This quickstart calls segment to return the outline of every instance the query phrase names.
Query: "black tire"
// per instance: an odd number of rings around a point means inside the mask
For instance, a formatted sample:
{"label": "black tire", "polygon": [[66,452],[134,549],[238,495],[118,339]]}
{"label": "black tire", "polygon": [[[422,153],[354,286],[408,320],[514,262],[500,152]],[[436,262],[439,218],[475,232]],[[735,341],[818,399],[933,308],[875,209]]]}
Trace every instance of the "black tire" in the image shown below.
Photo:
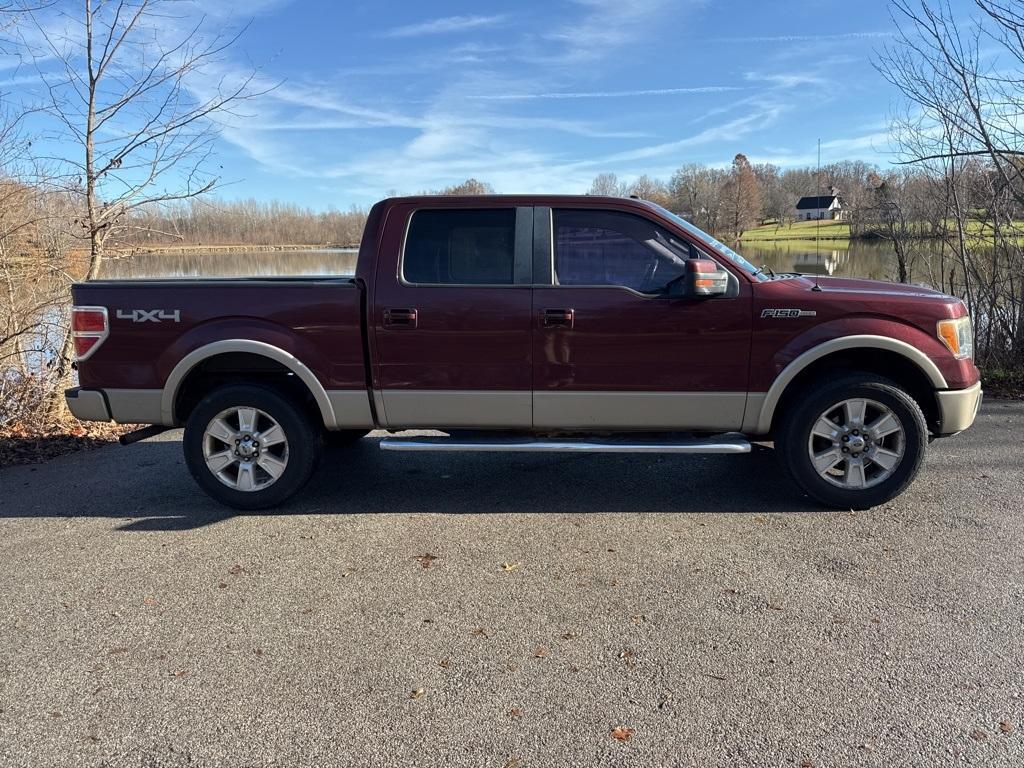
{"label": "black tire", "polygon": [[[783,416],[776,447],[781,463],[793,481],[809,495],[829,507],[860,510],[883,504],[903,492],[917,476],[926,453],[929,434],[925,418],[918,403],[894,382],[872,374],[848,374],[836,380],[805,390],[794,404]],[[866,487],[854,489],[840,486],[824,478],[814,466],[811,455],[811,432],[820,417],[842,401],[859,398],[874,402],[887,408],[899,421],[903,431],[901,457],[885,478],[885,468],[869,462],[857,480],[867,477],[867,472],[874,471],[880,479],[867,481]],[[834,470],[840,483],[850,469]],[[832,450],[825,441],[825,450]]]}
{"label": "black tire", "polygon": [[[186,423],[183,442],[185,461],[194,479],[205,492],[220,503],[237,509],[248,510],[266,509],[280,505],[302,488],[309,479],[318,462],[321,450],[321,435],[304,412],[291,401],[274,390],[256,385],[228,385],[212,391],[193,410]],[[264,413],[258,418],[263,425],[269,424],[265,417],[272,419],[284,432],[287,452],[282,473],[264,488],[246,491],[230,487],[208,467],[204,450],[207,428],[218,415],[232,408],[252,408]],[[263,475],[264,482],[271,476],[258,469]]]}
{"label": "black tire", "polygon": [[369,433],[369,430],[359,429],[350,429],[346,430],[328,430],[324,432],[324,442],[327,448],[332,449],[342,449],[350,447],[354,445]]}

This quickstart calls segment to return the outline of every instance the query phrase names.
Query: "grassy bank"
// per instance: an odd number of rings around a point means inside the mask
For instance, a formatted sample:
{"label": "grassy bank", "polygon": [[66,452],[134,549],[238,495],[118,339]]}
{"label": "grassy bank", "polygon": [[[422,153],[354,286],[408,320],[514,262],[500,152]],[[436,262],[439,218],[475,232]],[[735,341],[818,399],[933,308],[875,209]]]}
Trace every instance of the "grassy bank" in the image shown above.
{"label": "grassy bank", "polygon": [[[763,243],[806,242],[819,239],[841,247],[846,247],[852,239],[870,239],[870,236],[853,237],[848,222],[828,221],[802,221],[785,224],[769,223],[744,232],[739,241],[751,244]],[[981,221],[969,221],[966,226],[968,238],[975,242],[994,242],[995,238],[990,222]],[[1017,221],[1009,228],[1016,237],[1010,237],[1024,246],[1024,221]],[[925,225],[920,225],[917,229],[921,238],[934,237],[933,232]]]}
{"label": "grassy bank", "polygon": [[751,243],[785,241],[813,241],[816,237],[822,240],[844,240],[848,242],[851,238],[850,227],[847,222],[827,221],[804,221],[787,224],[770,223],[744,232],[740,242]]}

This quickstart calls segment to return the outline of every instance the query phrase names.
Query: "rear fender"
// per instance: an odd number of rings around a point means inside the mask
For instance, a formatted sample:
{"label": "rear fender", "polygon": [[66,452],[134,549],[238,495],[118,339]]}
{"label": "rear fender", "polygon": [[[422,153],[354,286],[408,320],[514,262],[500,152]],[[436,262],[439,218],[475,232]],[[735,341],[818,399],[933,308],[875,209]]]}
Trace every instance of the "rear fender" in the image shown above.
{"label": "rear fender", "polygon": [[286,367],[302,381],[313,395],[326,428],[336,427],[335,413],[325,388],[313,371],[303,360],[316,360],[317,354],[286,328],[250,317],[236,320],[220,321],[195,327],[181,337],[162,355],[158,364],[161,373],[166,372],[161,400],[162,423],[169,425],[174,424],[174,407],[180,387],[190,371],[201,362],[214,356],[226,353],[249,353],[265,357]]}

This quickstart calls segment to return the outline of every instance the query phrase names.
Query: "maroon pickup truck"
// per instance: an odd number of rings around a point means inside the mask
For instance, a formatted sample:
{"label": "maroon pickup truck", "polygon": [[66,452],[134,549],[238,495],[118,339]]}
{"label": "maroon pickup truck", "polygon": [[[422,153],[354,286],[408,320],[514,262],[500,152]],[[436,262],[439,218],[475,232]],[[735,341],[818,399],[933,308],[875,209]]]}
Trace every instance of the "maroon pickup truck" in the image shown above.
{"label": "maroon pickup truck", "polygon": [[248,510],[278,505],[302,487],[318,462],[323,439],[356,440],[371,430],[441,430],[436,436],[388,436],[379,443],[386,450],[713,453],[748,453],[751,439],[774,442],[784,468],[799,487],[826,506],[867,509],[903,492],[919,470],[931,437],[951,435],[972,425],[982,396],[969,317],[961,301],[925,288],[881,282],[767,273],[679,217],[647,201],[599,196],[396,197],[376,204],[369,214],[354,277],[96,281],[74,285],[73,327],[81,386],[66,392],[70,409],[81,419],[184,427],[184,455],[199,486],[223,503]]}

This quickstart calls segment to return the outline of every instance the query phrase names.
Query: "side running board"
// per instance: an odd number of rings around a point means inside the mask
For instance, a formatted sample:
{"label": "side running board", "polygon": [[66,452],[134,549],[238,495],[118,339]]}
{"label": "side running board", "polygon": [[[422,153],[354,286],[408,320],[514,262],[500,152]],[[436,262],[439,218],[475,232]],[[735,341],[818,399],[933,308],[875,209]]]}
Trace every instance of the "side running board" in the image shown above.
{"label": "side running board", "polygon": [[493,436],[469,437],[464,436],[388,437],[380,441],[380,449],[390,451],[506,452],[527,453],[550,452],[573,453],[734,454],[745,454],[751,451],[751,444],[741,434],[730,433],[711,437],[682,437],[675,435],[657,438],[623,436],[598,439],[592,438],[535,438],[512,436],[506,438]]}

